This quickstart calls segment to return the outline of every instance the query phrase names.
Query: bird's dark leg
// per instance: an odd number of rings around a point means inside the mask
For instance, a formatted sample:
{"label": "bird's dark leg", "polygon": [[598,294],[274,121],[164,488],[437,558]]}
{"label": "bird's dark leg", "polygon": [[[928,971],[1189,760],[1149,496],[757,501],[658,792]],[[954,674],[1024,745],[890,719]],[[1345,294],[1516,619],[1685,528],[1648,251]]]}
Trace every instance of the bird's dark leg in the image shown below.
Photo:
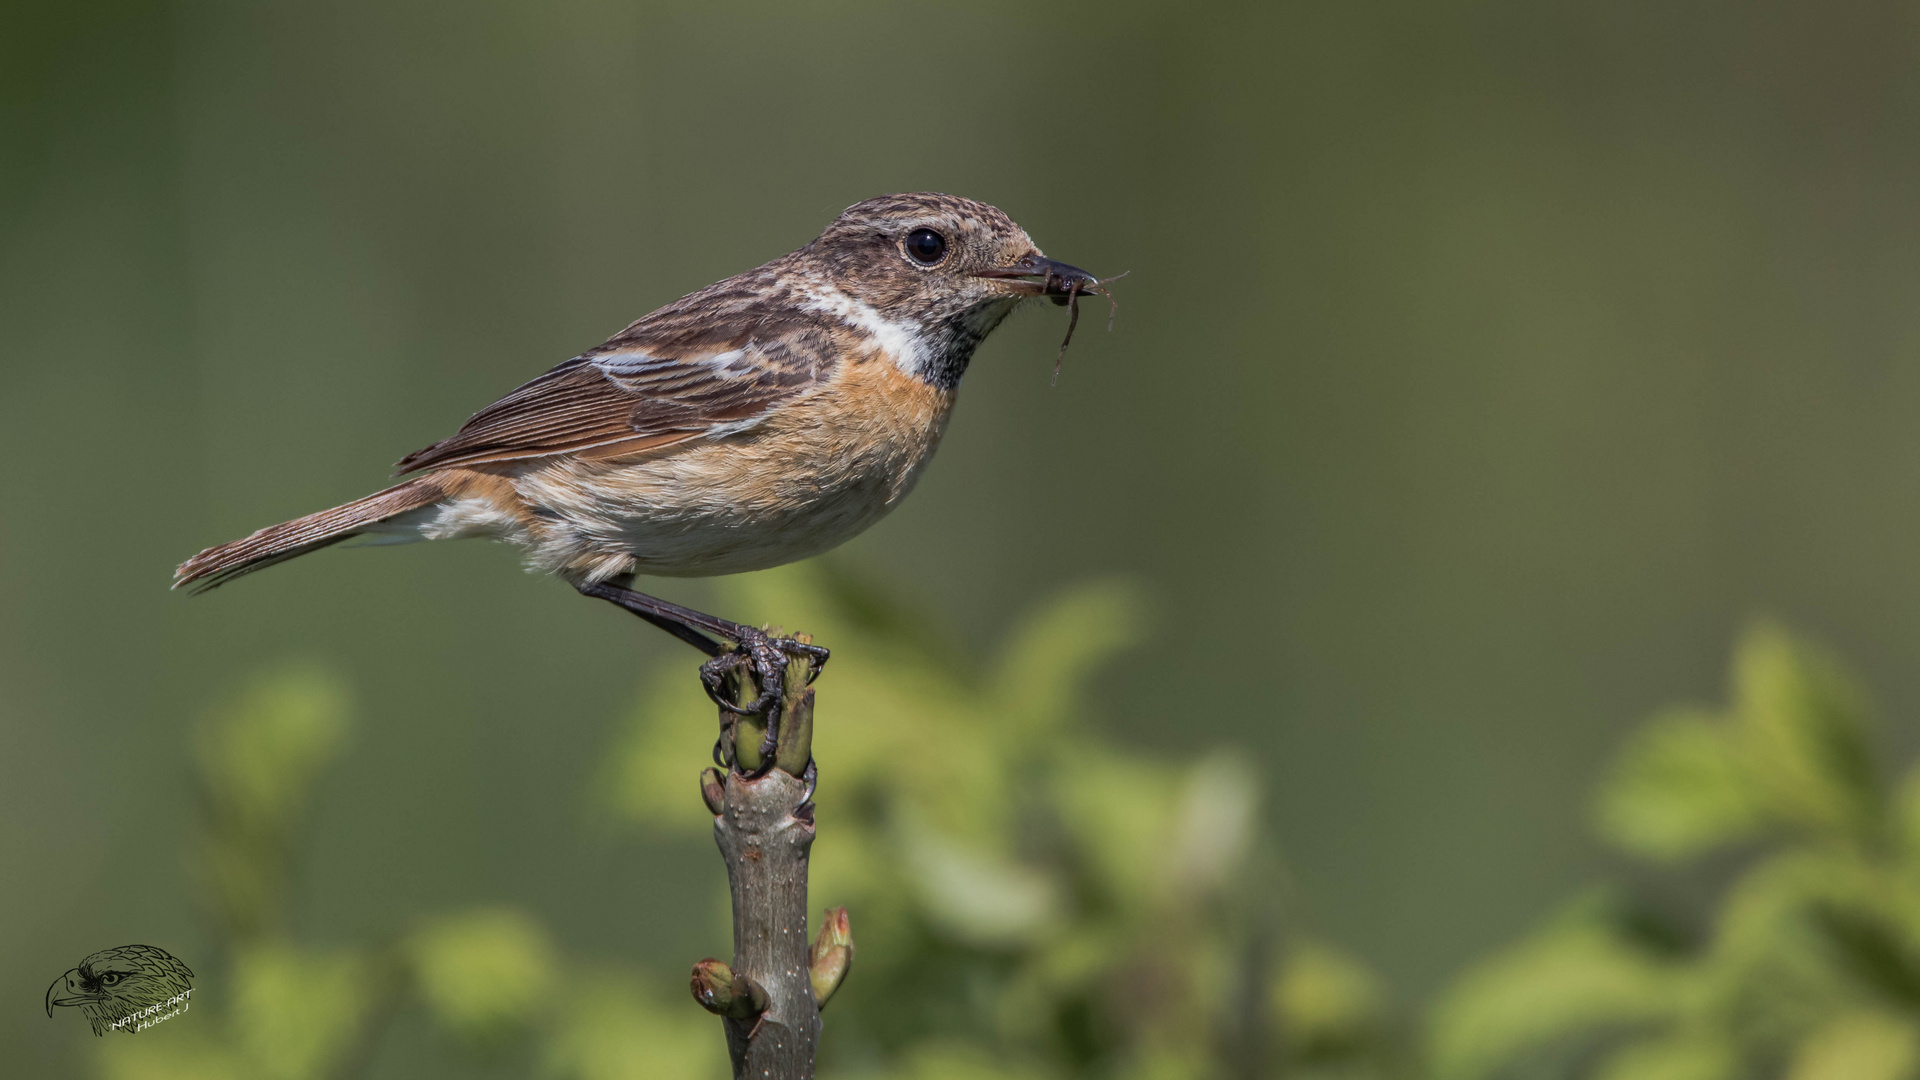
{"label": "bird's dark leg", "polygon": [[[710,697],[720,706],[738,714],[763,716],[767,723],[760,758],[769,768],[777,748],[780,706],[788,657],[804,657],[809,663],[808,683],[817,677],[830,655],[826,648],[788,638],[774,639],[763,630],[710,615],[646,595],[611,581],[574,584],[580,593],[609,601],[690,644],[711,658],[701,665],[701,679]],[[725,694],[725,677],[740,664],[749,664],[761,695],[749,706],[739,706]]]}
{"label": "bird's dark leg", "polygon": [[726,637],[726,630],[735,626],[723,620],[649,596],[610,582],[576,583],[576,588],[584,595],[604,599],[636,615],[698,649],[710,657],[718,656],[726,651],[725,646],[709,637],[703,631]]}

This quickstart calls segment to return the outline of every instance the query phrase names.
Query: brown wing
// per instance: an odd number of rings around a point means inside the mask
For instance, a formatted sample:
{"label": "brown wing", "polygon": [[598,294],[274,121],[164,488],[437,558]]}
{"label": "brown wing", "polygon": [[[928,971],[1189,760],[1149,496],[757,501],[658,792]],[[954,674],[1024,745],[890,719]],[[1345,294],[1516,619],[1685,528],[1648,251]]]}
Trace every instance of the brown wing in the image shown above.
{"label": "brown wing", "polygon": [[[747,427],[824,376],[833,364],[830,353],[794,349],[792,339],[703,342],[692,347],[642,346],[630,331],[594,351],[561,364],[472,416],[454,436],[405,457],[397,465],[397,472],[497,462],[573,452],[620,453],[663,446],[702,435],[720,435]],[[797,351],[812,353],[802,364]]]}

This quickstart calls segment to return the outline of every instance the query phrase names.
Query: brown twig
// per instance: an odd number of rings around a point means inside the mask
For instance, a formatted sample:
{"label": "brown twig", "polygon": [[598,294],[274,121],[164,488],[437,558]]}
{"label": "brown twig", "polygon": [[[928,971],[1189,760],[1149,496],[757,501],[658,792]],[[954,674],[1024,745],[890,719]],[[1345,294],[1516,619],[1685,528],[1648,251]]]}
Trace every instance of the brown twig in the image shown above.
{"label": "brown twig", "polygon": [[[851,960],[852,946],[845,910],[829,912],[819,940],[810,951],[807,932],[808,861],[815,830],[811,797],[816,770],[811,755],[814,691],[807,687],[810,664],[801,658],[788,666],[781,709],[783,717],[771,763],[762,758],[762,729],[735,711],[720,709],[722,733],[716,756],[725,766],[701,773],[701,797],[715,817],[715,838],[728,870],[733,915],[734,953],[731,965],[710,959],[695,965],[690,986],[697,1003],[722,1017],[736,1080],[811,1080],[820,1028],[819,1005],[837,987]],[[734,686],[737,701],[751,701],[752,687]]]}

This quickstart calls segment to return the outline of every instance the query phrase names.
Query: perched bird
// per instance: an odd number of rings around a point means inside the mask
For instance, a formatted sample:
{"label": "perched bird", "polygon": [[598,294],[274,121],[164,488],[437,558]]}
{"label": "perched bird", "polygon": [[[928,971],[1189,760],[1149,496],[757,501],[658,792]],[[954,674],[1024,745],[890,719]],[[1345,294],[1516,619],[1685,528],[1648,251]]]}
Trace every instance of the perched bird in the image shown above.
{"label": "perched bird", "polygon": [[46,995],[46,1011],[50,1018],[56,1006],[78,1006],[97,1036],[115,1028],[137,1034],[139,1025],[128,1021],[143,1010],[152,1011],[190,993],[193,972],[175,957],[159,947],[137,944],[103,950],[90,955],[51,984]]}
{"label": "perched bird", "polygon": [[[454,435],[401,459],[397,471],[422,474],[378,493],[207,549],[178,567],[174,586],[203,591],[255,570],[360,535],[379,543],[489,536],[520,545],[531,568],[555,573],[584,594],[613,602],[719,659],[750,664],[761,696],[747,711],[775,710],[787,656],[806,656],[816,673],[826,651],[632,591],[633,575],[708,576],[767,568],[825,552],[873,524],[908,494],[940,439],[975,347],[1023,300],[1046,295],[1062,305],[1106,284],[1084,271],[1051,259],[999,208],[940,193],[884,195],[852,205],[805,247],[664,306],[473,415]],[[712,660],[704,669],[713,692],[719,670]]]}

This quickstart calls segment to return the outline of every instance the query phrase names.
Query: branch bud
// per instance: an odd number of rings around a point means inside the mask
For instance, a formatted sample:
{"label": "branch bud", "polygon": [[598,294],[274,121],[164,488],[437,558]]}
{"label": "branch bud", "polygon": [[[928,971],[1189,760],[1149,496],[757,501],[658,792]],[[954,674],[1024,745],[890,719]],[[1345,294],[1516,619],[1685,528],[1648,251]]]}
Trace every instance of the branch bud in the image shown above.
{"label": "branch bud", "polygon": [[691,992],[696,1002],[713,1014],[738,1020],[754,1019],[767,1009],[768,999],[764,990],[744,975],[735,973],[724,963],[715,959],[706,959],[693,966],[690,984]]}
{"label": "branch bud", "polygon": [[776,765],[791,775],[803,777],[811,757],[811,743],[813,732],[814,690],[805,686],[806,660],[802,658],[790,665],[786,677],[779,745],[776,754]]}
{"label": "branch bud", "polygon": [[[759,770],[762,764],[761,746],[766,732],[765,717],[722,710],[723,740],[730,748],[729,758],[736,769],[751,773]],[[729,668],[724,677],[722,694],[742,708],[752,705],[759,697],[759,690],[754,681],[752,665],[742,660]]]}
{"label": "branch bud", "polygon": [[810,979],[817,1009],[823,1008],[839,987],[850,967],[855,951],[851,935],[849,913],[843,906],[826,911],[821,928],[812,947],[810,958]]}
{"label": "branch bud", "polygon": [[718,816],[723,812],[725,795],[723,777],[717,768],[706,768],[701,773],[701,793],[705,804],[712,814]]}

